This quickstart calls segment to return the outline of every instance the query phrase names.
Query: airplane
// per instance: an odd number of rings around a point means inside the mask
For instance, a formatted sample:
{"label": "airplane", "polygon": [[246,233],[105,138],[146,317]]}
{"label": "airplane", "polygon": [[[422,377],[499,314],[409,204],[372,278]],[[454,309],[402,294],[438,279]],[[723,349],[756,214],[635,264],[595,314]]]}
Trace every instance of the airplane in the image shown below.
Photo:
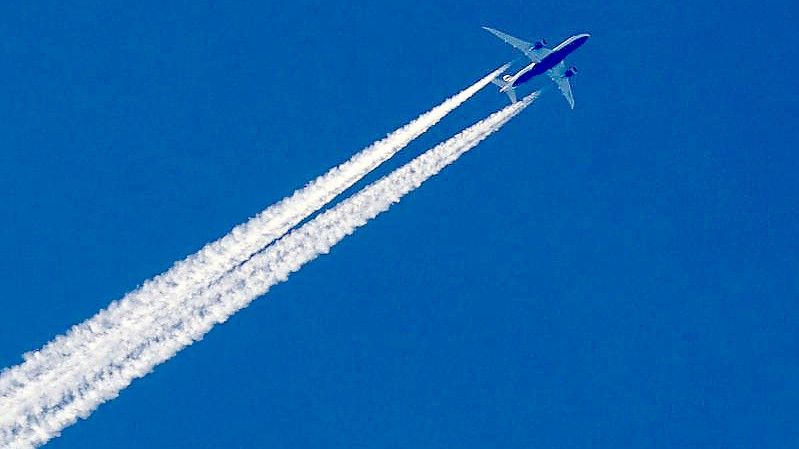
{"label": "airplane", "polygon": [[517,101],[516,94],[514,88],[545,72],[558,87],[572,109],[574,109],[574,100],[571,90],[569,79],[577,73],[576,67],[567,68],[564,61],[567,56],[585,43],[591,35],[586,33],[574,35],[565,40],[553,49],[549,49],[544,39],[531,43],[519,39],[497,30],[484,26],[483,28],[522,52],[531,59],[532,63],[522,69],[514,75],[504,74],[501,79],[497,78],[492,82],[500,87],[500,91],[507,94],[513,104]]}

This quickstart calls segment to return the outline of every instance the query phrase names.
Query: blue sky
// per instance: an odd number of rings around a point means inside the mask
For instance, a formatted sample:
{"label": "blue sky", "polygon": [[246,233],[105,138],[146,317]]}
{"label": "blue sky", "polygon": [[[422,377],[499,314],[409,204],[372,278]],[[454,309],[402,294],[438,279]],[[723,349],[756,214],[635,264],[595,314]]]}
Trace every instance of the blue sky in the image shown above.
{"label": "blue sky", "polygon": [[[570,112],[560,97],[549,93],[455,165],[230,320],[50,443],[52,448],[93,447],[448,447],[657,448],[661,447],[792,448],[799,444],[799,337],[796,326],[799,285],[797,115],[795,5],[785,2],[676,3],[611,1],[590,3],[491,2],[407,3],[247,2],[48,2],[0,6],[0,138],[0,189],[3,193],[0,275],[5,287],[0,343],[0,367],[17,364],[21,353],[36,348],[338,162],[517,55],[479,27],[489,25],[530,40],[543,36],[553,43],[576,32],[589,31],[594,37],[568,61],[581,68],[573,86],[578,107]],[[507,102],[491,86],[370,177],[371,181]]]}

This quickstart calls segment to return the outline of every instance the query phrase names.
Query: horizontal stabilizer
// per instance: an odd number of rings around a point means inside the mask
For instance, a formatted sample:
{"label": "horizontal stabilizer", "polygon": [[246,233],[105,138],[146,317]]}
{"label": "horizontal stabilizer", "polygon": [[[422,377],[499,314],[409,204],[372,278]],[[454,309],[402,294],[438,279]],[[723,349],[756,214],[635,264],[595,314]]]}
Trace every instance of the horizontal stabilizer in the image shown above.
{"label": "horizontal stabilizer", "polygon": [[512,104],[517,102],[517,98],[515,90],[511,87],[504,92],[508,95],[508,96]]}
{"label": "horizontal stabilizer", "polygon": [[495,78],[490,82],[496,85],[500,88],[500,92],[503,92],[507,94],[512,104],[513,103],[517,102],[517,98],[516,93],[513,87],[508,85],[509,83],[505,81],[500,78]]}

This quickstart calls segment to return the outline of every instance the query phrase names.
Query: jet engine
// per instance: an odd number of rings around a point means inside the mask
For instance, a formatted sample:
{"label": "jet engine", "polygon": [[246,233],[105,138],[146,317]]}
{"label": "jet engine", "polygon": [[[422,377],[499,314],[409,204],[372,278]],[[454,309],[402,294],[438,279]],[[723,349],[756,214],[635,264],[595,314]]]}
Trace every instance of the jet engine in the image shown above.
{"label": "jet engine", "polygon": [[564,72],[564,77],[569,78],[574,76],[577,72],[577,68],[573,66],[569,68]]}
{"label": "jet engine", "polygon": [[533,48],[536,50],[538,50],[546,46],[548,44],[547,43],[546,39],[542,38],[540,39],[534,43]]}

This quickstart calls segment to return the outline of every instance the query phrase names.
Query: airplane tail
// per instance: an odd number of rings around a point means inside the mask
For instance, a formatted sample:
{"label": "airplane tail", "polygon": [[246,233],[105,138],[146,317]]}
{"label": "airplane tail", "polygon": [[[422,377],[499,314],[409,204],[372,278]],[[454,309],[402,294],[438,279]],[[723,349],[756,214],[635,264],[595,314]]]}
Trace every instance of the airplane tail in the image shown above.
{"label": "airplane tail", "polygon": [[504,89],[507,83],[506,83],[499,78],[494,78],[496,79],[491,80],[491,83],[496,85],[499,86],[500,89]]}
{"label": "airplane tail", "polygon": [[507,94],[512,104],[513,103],[517,102],[517,99],[515,90],[510,83],[511,82],[506,81],[501,78],[496,78],[490,82],[500,87],[500,92],[503,92]]}

